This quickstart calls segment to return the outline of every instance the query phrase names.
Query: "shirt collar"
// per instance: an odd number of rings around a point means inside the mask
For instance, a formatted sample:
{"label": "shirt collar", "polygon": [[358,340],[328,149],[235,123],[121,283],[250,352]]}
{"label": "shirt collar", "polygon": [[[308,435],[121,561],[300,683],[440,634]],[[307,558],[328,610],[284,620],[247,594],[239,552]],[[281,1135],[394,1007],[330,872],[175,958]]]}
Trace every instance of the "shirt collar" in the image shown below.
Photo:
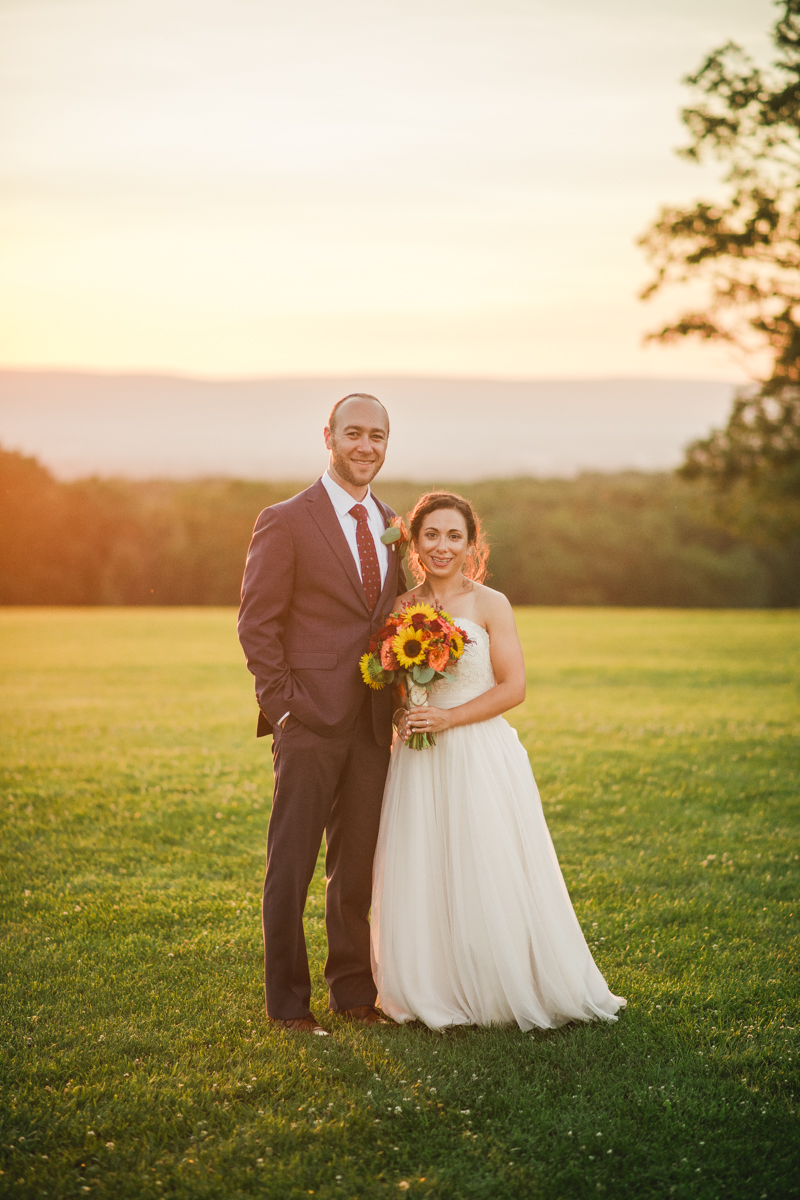
{"label": "shirt collar", "polygon": [[[336,512],[339,517],[349,514],[353,506],[359,502],[334,481],[326,469],[321,481],[329,496]],[[375,505],[368,485],[366,497],[360,502],[371,512]]]}

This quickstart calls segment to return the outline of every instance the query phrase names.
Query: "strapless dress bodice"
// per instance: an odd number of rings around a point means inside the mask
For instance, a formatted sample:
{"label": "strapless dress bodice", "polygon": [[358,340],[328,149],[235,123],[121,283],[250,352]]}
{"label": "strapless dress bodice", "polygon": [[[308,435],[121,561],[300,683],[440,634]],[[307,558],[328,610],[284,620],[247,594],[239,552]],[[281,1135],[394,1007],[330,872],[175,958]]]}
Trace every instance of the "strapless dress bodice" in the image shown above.
{"label": "strapless dress bodice", "polygon": [[454,681],[439,680],[429,688],[429,703],[436,707],[447,709],[466,703],[494,687],[496,683],[491,661],[489,634],[483,627],[470,619],[453,617],[454,624],[464,629],[471,641],[466,644],[461,658],[455,666],[448,669]]}

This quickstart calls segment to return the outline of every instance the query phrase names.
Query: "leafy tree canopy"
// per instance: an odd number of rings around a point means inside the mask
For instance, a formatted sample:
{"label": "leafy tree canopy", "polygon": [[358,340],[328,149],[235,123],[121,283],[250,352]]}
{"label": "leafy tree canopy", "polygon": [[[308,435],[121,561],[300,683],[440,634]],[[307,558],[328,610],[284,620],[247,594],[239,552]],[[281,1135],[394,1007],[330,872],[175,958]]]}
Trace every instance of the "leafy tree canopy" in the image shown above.
{"label": "leafy tree canopy", "polygon": [[695,90],[697,102],[682,113],[691,141],[679,153],[693,162],[713,158],[723,164],[729,189],[726,202],[699,201],[687,209],[665,208],[639,241],[656,271],[642,295],[645,299],[673,284],[705,284],[706,304],[686,312],[648,337],[669,344],[688,336],[732,345],[751,363],[770,364],[755,386],[740,392],[727,427],[690,446],[681,472],[686,478],[708,477],[718,490],[718,516],[729,528],[779,542],[800,535],[800,0],[780,0],[781,13],[772,31],[777,58],[763,70],[733,41],[712,52],[697,72],[684,81]]}

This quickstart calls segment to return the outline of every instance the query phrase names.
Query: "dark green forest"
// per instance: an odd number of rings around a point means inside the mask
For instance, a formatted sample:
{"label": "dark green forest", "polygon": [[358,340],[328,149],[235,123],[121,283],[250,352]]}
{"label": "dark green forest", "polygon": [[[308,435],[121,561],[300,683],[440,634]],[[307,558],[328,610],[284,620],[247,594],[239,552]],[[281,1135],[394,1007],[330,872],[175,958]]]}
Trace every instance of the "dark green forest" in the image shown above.
{"label": "dark green forest", "polygon": [[[468,495],[482,517],[491,546],[490,581],[516,604],[702,607],[794,607],[800,603],[800,541],[778,548],[754,544],[725,532],[714,524],[712,500],[702,484],[686,482],[668,473],[586,473],[572,480],[525,478],[466,483],[430,481]],[[136,481],[93,478],[63,483],[33,458],[0,450],[0,604],[14,605],[235,605],[250,533],[260,509],[294,494],[310,481],[273,483],[218,479]],[[405,514],[424,488],[418,484],[387,481],[375,491],[397,511]]]}

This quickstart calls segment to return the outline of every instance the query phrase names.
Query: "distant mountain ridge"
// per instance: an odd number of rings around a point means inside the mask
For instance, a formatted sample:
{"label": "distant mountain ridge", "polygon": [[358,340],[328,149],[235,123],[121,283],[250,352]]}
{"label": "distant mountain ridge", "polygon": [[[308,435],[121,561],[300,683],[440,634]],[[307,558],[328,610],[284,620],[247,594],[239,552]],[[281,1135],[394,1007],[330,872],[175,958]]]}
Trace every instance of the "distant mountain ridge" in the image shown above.
{"label": "distant mountain ridge", "polygon": [[571,476],[583,470],[670,469],[681,460],[684,445],[726,419],[735,386],[731,383],[697,380],[627,379],[506,381],[368,376],[235,380],[209,380],[161,374],[118,374],[0,369],[0,445],[36,456],[62,479],[90,474],[182,478],[212,475],[256,479],[308,479],[321,472],[327,460],[321,432],[333,402],[351,390],[376,393],[388,407],[393,425],[383,478],[432,482],[445,479],[471,480],[522,475]]}

